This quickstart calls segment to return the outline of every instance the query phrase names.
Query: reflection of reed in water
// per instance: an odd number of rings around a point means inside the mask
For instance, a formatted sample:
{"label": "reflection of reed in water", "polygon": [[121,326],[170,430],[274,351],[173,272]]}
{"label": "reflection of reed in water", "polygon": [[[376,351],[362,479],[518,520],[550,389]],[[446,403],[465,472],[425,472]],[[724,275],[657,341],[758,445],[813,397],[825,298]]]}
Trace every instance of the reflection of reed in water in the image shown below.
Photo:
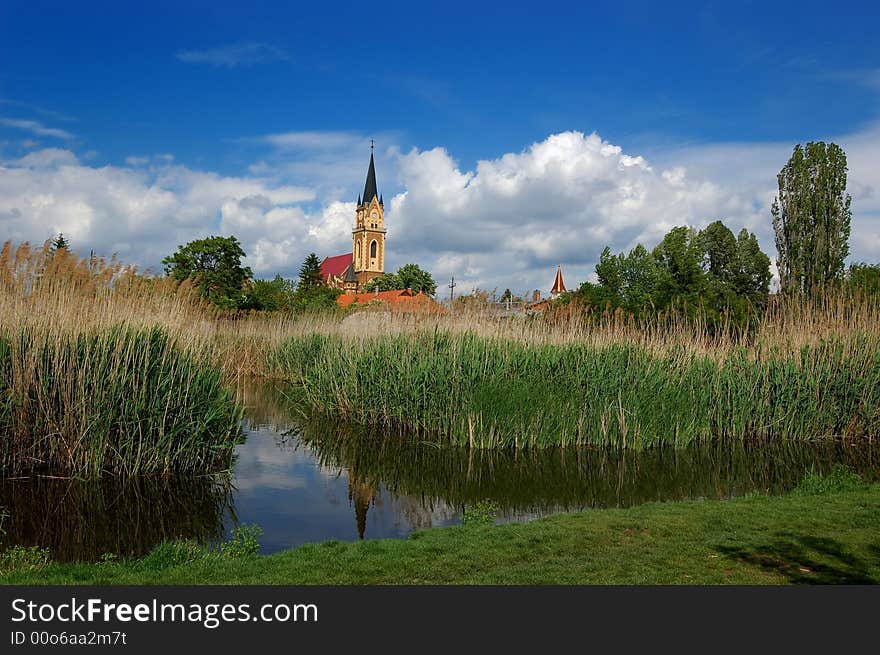
{"label": "reflection of reed in water", "polygon": [[228,475],[194,477],[178,476],[121,479],[108,477],[92,481],[80,481],[67,479],[27,478],[0,481],[0,504],[10,513],[3,525],[6,534],[2,536],[3,544],[38,545],[48,547],[54,560],[63,561],[94,561],[107,552],[127,557],[144,555],[160,542],[171,539],[193,539],[204,542],[223,537],[223,513],[231,504],[231,487]]}
{"label": "reflection of reed in water", "polygon": [[252,426],[267,426],[280,433],[279,446],[297,448],[304,444],[320,465],[329,471],[345,471],[349,481],[349,494],[360,536],[364,534],[368,511],[384,499],[411,529],[428,527],[483,499],[494,500],[507,516],[567,509],[626,506],[648,501],[730,497],[750,492],[781,493],[794,487],[811,467],[827,472],[838,461],[846,464],[868,478],[880,477],[880,452],[869,444],[856,447],[835,443],[784,443],[747,446],[738,441],[685,449],[657,448],[644,452],[579,448],[511,449],[467,449],[415,442],[407,436],[378,434],[361,427],[308,418],[272,385],[253,385],[239,389]]}
{"label": "reflection of reed in water", "polygon": [[244,379],[238,381],[236,388],[236,399],[245,409],[246,422],[253,429],[267,428],[280,433],[291,429],[297,424],[294,418],[292,402],[287,398],[277,384],[260,380],[252,380]]}
{"label": "reflection of reed in water", "polygon": [[468,506],[480,500],[491,499],[507,514],[593,507],[629,506],[643,502],[707,498],[724,498],[752,492],[782,493],[796,486],[811,467],[827,472],[837,462],[844,463],[869,479],[880,477],[880,453],[869,445],[857,447],[831,443],[806,444],[794,443],[745,447],[742,443],[720,444],[684,449],[653,449],[645,452],[578,449],[487,450],[443,447],[395,438],[384,438],[353,426],[330,425],[320,421],[303,422],[289,439],[306,444],[321,465],[346,469],[351,480],[369,480],[373,490],[380,485],[394,495],[420,498],[423,505]]}

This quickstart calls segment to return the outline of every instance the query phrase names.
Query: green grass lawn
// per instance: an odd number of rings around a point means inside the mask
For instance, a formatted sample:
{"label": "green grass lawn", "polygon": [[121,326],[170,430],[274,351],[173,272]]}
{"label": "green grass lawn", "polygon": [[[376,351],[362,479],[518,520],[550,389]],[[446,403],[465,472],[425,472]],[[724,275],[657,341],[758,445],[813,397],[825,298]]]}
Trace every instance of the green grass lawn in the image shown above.
{"label": "green grass lawn", "polygon": [[605,509],[558,515],[527,523],[500,525],[470,525],[417,532],[407,539],[309,545],[269,556],[250,555],[245,548],[210,553],[190,543],[165,543],[141,560],[82,564],[14,565],[0,577],[0,583],[25,584],[766,584],[795,583],[880,583],[880,483],[845,491],[821,489],[775,497],[756,496],[724,501],[652,503],[626,509]]}

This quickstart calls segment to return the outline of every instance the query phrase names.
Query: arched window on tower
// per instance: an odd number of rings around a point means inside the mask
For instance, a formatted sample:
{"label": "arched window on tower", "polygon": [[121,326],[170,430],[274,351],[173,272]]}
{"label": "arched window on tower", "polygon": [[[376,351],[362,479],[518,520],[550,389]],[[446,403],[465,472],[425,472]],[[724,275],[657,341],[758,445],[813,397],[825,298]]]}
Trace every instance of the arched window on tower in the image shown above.
{"label": "arched window on tower", "polygon": [[370,257],[371,259],[376,258],[377,254],[377,241],[373,240],[370,245]]}
{"label": "arched window on tower", "polygon": [[355,268],[356,270],[360,269],[361,265],[361,242],[357,240],[355,248]]}

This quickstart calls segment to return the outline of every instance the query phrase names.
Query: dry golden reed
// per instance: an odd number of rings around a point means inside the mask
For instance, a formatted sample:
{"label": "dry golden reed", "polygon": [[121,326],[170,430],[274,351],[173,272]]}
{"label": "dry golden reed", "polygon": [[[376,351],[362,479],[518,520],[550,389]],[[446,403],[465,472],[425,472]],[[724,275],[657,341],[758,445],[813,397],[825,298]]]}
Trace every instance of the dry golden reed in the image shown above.
{"label": "dry golden reed", "polygon": [[[633,319],[618,311],[590,317],[571,306],[528,318],[502,315],[479,303],[467,303],[443,315],[390,313],[379,307],[299,316],[282,313],[222,313],[201,302],[192,286],[141,272],[114,259],[82,258],[72,253],[7,243],[0,252],[0,334],[12,346],[19,372],[8,384],[8,399],[23,389],[80,389],[80,396],[69,393],[64,412],[87,402],[90,383],[39,376],[36,353],[49,353],[63,375],[82,381],[95,366],[76,359],[76,366],[61,365],[71,348],[104,348],[117,373],[134,365],[133,352],[144,349],[144,339],[165,339],[159,360],[176,374],[186,368],[190,377],[177,381],[185,398],[197,370],[221,372],[226,387],[232,387],[238,378],[259,376],[292,382],[315,407],[334,413],[338,418],[425,430],[439,428],[454,442],[489,445],[563,443],[569,440],[631,445],[670,440],[678,444],[722,431],[719,394],[731,394],[725,383],[743,391],[733,411],[742,434],[747,430],[770,436],[774,422],[786,425],[785,435],[827,433],[830,429],[853,435],[874,430],[873,396],[851,399],[837,409],[833,398],[815,390],[822,419],[809,431],[797,416],[780,422],[770,400],[765,412],[768,423],[749,423],[749,407],[761,404],[754,394],[784,388],[785,377],[811,361],[831,387],[847,376],[874,380],[880,334],[879,304],[836,296],[813,300],[775,297],[754,330],[746,336],[724,326],[710,330],[696,320],[671,315],[648,321]],[[694,375],[664,382],[704,386],[688,411],[688,395],[676,394],[664,420],[650,421],[652,395],[630,399],[634,406],[626,407],[628,389],[660,365],[679,371],[686,369]],[[585,390],[577,377],[563,377],[560,384],[568,390],[564,411],[547,414],[558,403],[551,394],[542,407],[547,371],[557,362],[584,372],[593,362],[596,375]],[[89,426],[82,421],[58,420],[75,442]],[[807,393],[808,378],[788,406],[780,409],[794,412]],[[730,379],[737,366],[747,366],[753,378]],[[169,362],[179,355],[194,363],[193,368]],[[684,429],[681,422],[698,411],[704,414]],[[487,366],[494,361],[506,369],[503,377]],[[120,343],[110,347],[106,334],[118,335]],[[147,403],[146,382],[141,381],[141,399]],[[862,403],[861,415],[844,416]],[[711,375],[709,364],[729,377]],[[446,409],[451,405],[466,409],[456,414]],[[587,427],[602,438],[587,439]],[[25,334],[27,347],[14,346]],[[741,384],[756,384],[747,394]],[[363,378],[350,377],[356,369]]]}
{"label": "dry golden reed", "polygon": [[167,280],[144,276],[112,260],[82,259],[63,250],[53,253],[48,248],[32,249],[27,244],[14,248],[7,242],[0,252],[0,469],[6,474],[36,471],[60,475],[92,476],[107,472],[128,474],[179,471],[203,471],[226,467],[240,434],[241,409],[223,383],[221,370],[213,365],[206,347],[215,322],[187,288],[172,288]]}

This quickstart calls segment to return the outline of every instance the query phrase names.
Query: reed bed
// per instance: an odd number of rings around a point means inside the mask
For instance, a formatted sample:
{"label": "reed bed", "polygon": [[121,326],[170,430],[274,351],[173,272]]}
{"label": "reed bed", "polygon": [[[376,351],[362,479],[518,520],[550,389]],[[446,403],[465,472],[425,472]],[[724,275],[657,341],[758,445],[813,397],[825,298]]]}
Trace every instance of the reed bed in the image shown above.
{"label": "reed bed", "polygon": [[241,411],[207,348],[213,325],[187,290],[170,290],[165,281],[142,276],[114,262],[81,259],[62,251],[57,253],[20,247],[14,251],[8,243],[0,253],[0,438],[0,470],[6,475],[37,471],[58,475],[91,477],[102,473],[129,474],[208,471],[227,467],[240,433]]}
{"label": "reed bed", "polygon": [[147,274],[117,262],[7,243],[0,251],[0,346],[4,377],[0,380],[3,466],[20,470],[43,466],[67,472],[192,470],[223,465],[236,438],[240,409],[228,391],[241,379],[257,376],[287,381],[307,411],[361,424],[397,429],[436,441],[485,448],[588,444],[644,449],[660,443],[679,445],[731,438],[741,440],[833,439],[872,440],[878,433],[880,304],[833,295],[814,300],[775,298],[755,328],[747,333],[674,315],[639,321],[618,312],[588,315],[571,306],[533,317],[502,317],[477,305],[445,314],[394,314],[375,308],[321,315],[221,314],[202,303],[189,286]]}
{"label": "reed bed", "polygon": [[659,352],[635,343],[533,343],[434,330],[356,340],[322,335],[289,339],[279,351],[277,365],[285,371],[304,404],[321,414],[356,423],[398,430],[434,441],[479,448],[587,445],[642,449],[660,445],[684,446],[724,439],[772,441],[825,439],[872,440],[880,427],[880,337],[866,334],[832,338],[796,351],[760,344],[751,347],[731,346],[712,356],[674,343]]}

